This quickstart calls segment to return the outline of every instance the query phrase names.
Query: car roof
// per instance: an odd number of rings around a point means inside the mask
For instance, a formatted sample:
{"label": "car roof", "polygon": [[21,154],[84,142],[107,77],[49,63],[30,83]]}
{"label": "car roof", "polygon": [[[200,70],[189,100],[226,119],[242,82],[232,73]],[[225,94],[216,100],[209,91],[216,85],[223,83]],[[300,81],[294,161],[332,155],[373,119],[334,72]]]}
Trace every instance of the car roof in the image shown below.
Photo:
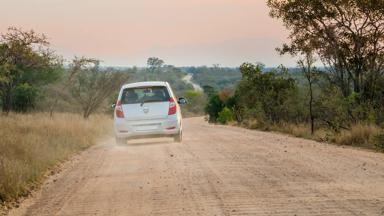
{"label": "car roof", "polygon": [[123,85],[122,89],[129,88],[143,87],[154,86],[167,86],[168,84],[167,82],[161,81],[151,81],[147,82],[141,82],[131,83]]}

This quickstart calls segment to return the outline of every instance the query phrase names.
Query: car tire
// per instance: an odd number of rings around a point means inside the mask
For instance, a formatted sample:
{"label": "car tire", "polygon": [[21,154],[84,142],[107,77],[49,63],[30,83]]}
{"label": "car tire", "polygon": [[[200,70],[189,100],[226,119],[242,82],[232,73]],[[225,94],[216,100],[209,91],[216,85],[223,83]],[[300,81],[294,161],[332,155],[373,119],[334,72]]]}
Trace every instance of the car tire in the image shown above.
{"label": "car tire", "polygon": [[182,142],[182,132],[181,130],[178,134],[174,135],[174,141],[180,143]]}
{"label": "car tire", "polygon": [[125,145],[127,140],[124,138],[120,138],[116,137],[116,144],[119,145]]}

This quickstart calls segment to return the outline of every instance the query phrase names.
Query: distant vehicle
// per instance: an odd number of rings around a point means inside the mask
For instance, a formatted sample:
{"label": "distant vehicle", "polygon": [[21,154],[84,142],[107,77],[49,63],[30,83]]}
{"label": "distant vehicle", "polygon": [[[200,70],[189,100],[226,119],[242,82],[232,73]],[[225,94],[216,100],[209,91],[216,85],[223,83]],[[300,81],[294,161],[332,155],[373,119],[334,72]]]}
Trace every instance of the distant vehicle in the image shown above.
{"label": "distant vehicle", "polygon": [[117,144],[125,144],[128,139],[159,137],[173,137],[176,142],[182,142],[182,117],[179,104],[186,104],[187,102],[185,98],[176,99],[174,94],[170,86],[167,82],[139,82],[123,85],[120,91],[117,102],[114,106],[115,108],[114,117],[115,135]]}

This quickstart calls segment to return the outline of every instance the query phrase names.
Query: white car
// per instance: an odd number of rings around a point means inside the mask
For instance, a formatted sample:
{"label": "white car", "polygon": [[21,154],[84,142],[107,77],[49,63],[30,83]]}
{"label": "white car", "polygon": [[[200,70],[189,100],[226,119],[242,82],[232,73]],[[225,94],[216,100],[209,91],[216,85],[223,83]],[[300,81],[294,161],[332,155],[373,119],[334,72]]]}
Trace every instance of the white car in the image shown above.
{"label": "white car", "polygon": [[167,82],[139,82],[124,85],[121,89],[115,106],[114,119],[116,142],[119,144],[125,144],[128,139],[154,137],[173,137],[176,142],[182,142],[182,117],[179,104],[185,104],[187,101],[183,98],[176,99],[174,94],[170,86]]}

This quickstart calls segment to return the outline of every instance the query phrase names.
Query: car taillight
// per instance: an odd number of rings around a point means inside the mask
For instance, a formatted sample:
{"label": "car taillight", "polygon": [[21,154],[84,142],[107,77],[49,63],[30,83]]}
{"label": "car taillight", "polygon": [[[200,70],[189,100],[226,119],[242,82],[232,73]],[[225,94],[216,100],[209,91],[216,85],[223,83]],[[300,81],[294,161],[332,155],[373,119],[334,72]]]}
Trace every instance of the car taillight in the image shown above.
{"label": "car taillight", "polygon": [[118,101],[115,108],[116,117],[119,118],[124,118],[124,114],[122,106],[121,101]]}
{"label": "car taillight", "polygon": [[177,108],[176,102],[175,102],[174,98],[171,97],[169,100],[169,110],[168,115],[172,115],[176,114]]}

